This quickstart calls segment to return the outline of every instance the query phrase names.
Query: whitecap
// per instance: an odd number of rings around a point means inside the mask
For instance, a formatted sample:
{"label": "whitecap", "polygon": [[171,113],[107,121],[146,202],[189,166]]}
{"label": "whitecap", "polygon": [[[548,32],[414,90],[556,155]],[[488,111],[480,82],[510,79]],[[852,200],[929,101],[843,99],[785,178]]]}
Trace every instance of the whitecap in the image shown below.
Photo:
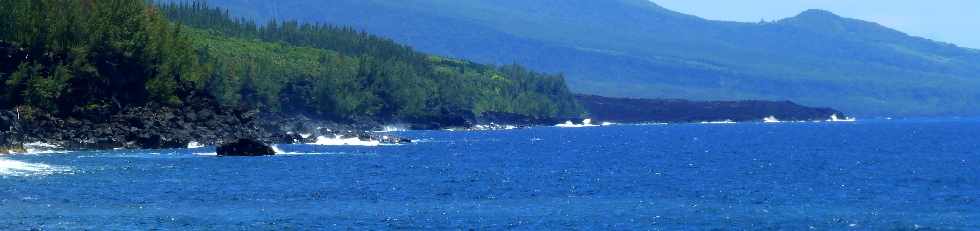
{"label": "whitecap", "polygon": [[827,122],[856,122],[857,120],[856,118],[852,117],[847,117],[841,118],[836,114],[832,114],[830,118],[830,119],[827,120]]}
{"label": "whitecap", "polygon": [[276,145],[272,145],[271,147],[275,153],[275,154],[279,155],[286,154],[298,154],[296,153],[291,153],[283,151],[283,150]]}
{"label": "whitecap", "polygon": [[31,143],[25,143],[23,146],[26,148],[45,149],[57,149],[61,147],[53,144],[52,144],[41,142],[33,142]]}
{"label": "whitecap", "polygon": [[423,138],[421,139],[412,139],[412,143],[429,143],[446,142],[444,141],[436,141],[435,139],[429,138]]}
{"label": "whitecap", "polygon": [[736,122],[732,120],[724,120],[722,121],[709,121],[701,122],[701,124],[736,124]]}
{"label": "whitecap", "polygon": [[320,154],[318,153],[309,153],[291,152],[287,152],[281,149],[277,146],[271,146],[274,151],[276,155],[293,155],[312,154]]}
{"label": "whitecap", "polygon": [[592,120],[590,119],[584,119],[581,124],[575,124],[575,123],[571,121],[566,121],[566,123],[554,125],[557,127],[564,128],[575,128],[592,127],[596,127],[600,125],[596,125],[592,124]]}
{"label": "whitecap", "polygon": [[33,142],[31,143],[27,143],[23,144],[24,149],[26,152],[22,154],[61,154],[68,153],[68,151],[64,151],[60,146],[42,142]]}
{"label": "whitecap", "polygon": [[67,167],[55,166],[37,163],[30,163],[19,161],[0,158],[0,176],[40,176],[68,172],[72,170]]}
{"label": "whitecap", "polygon": [[766,123],[779,123],[783,122],[781,121],[774,116],[770,116],[763,118],[763,122]]}
{"label": "whitecap", "polygon": [[189,142],[187,146],[187,149],[194,149],[206,147],[204,145],[198,142],[194,141],[190,142]]}
{"label": "whitecap", "polygon": [[[489,124],[481,124],[475,125],[468,129],[464,129],[464,130],[473,131],[483,131],[504,130],[514,130],[519,128],[518,126],[512,125],[507,125],[491,123]],[[452,131],[454,130],[450,130],[448,131]]]}
{"label": "whitecap", "polygon": [[355,137],[349,138],[344,138],[339,135],[337,135],[332,138],[324,136],[318,136],[316,142],[310,144],[312,145],[333,146],[380,146],[382,142],[375,140],[364,141],[359,138]]}

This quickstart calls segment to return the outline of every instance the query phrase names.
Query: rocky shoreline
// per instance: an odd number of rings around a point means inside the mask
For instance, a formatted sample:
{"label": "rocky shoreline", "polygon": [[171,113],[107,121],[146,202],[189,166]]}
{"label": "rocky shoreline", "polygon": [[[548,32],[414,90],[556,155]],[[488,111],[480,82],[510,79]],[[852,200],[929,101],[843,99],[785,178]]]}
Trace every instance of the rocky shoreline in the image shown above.
{"label": "rocky shoreline", "polygon": [[226,109],[205,98],[197,99],[194,104],[179,108],[152,106],[128,108],[111,115],[93,115],[66,118],[22,108],[0,112],[0,153],[18,153],[26,151],[25,144],[43,144],[66,150],[152,149],[172,149],[187,148],[191,143],[204,146],[216,146],[241,139],[251,139],[270,144],[316,143],[318,137],[334,137],[384,143],[405,143],[411,140],[393,136],[369,133],[382,127],[376,123],[355,123],[345,124],[315,120],[302,116],[286,116],[274,114],[263,114],[254,110]]}
{"label": "rocky shoreline", "polygon": [[[45,144],[65,150],[153,149],[173,149],[188,148],[190,143],[194,146],[217,146],[246,139],[269,144],[284,144],[317,143],[321,138],[352,141],[373,142],[380,144],[392,144],[411,143],[410,139],[373,131],[385,131],[383,123],[369,120],[359,121],[337,122],[312,119],[307,116],[263,113],[253,110],[227,109],[220,106],[206,98],[196,100],[194,104],[179,108],[151,106],[128,108],[112,115],[95,115],[78,118],[74,117],[64,118],[41,112],[20,109],[0,111],[0,153],[21,153],[27,150],[24,144]],[[444,129],[469,130],[495,130],[509,128],[523,128],[542,125],[553,125],[569,119],[542,119],[507,113],[487,112],[479,116],[469,115],[450,120],[438,121],[403,122],[403,129],[418,130]]]}
{"label": "rocky shoreline", "polygon": [[[382,122],[372,120],[335,122],[312,119],[301,115],[272,114],[249,110],[224,108],[208,97],[197,97],[191,104],[178,108],[154,106],[132,107],[113,114],[103,113],[92,113],[81,116],[65,118],[21,108],[0,112],[0,153],[18,153],[26,151],[25,144],[45,144],[68,150],[150,149],[174,149],[187,148],[190,143],[202,146],[217,146],[245,139],[271,144],[317,143],[320,137],[387,144],[409,143],[409,139],[371,131],[385,130]],[[659,122],[752,121],[770,117],[791,121],[823,120],[833,115],[844,116],[842,112],[833,109],[804,107],[791,102],[748,101],[702,102],[679,100],[624,99],[595,96],[578,96],[579,101],[590,111],[589,117],[596,121],[623,123]],[[487,112],[477,115],[456,112],[457,117],[435,121],[402,122],[404,129],[419,130],[443,129],[464,130],[501,130],[561,124],[567,121],[580,121],[585,118],[534,118],[512,113]]]}

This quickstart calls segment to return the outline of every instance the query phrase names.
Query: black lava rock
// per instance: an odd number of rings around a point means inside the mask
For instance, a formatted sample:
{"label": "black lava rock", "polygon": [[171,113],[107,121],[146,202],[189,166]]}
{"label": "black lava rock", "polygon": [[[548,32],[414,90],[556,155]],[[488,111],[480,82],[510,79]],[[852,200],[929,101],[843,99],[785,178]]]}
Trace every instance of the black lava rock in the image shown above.
{"label": "black lava rock", "polygon": [[591,119],[595,121],[603,121],[627,123],[652,122],[695,122],[728,120],[739,121],[759,121],[768,116],[772,116],[785,121],[802,121],[825,120],[835,114],[842,117],[846,116],[843,112],[828,108],[816,108],[804,106],[788,101],[759,101],[755,100],[741,101],[694,101],[675,99],[647,99],[613,98],[590,95],[576,95],[576,99],[589,111]]}
{"label": "black lava rock", "polygon": [[274,150],[269,146],[255,140],[247,139],[239,139],[238,141],[221,145],[217,149],[217,156],[267,156],[276,154]]}

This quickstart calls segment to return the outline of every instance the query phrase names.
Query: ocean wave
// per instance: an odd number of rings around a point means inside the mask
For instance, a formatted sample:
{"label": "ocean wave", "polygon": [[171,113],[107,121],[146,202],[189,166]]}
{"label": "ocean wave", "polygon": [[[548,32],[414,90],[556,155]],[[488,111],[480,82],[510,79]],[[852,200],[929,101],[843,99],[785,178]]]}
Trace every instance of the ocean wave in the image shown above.
{"label": "ocean wave", "polygon": [[763,117],[763,122],[766,123],[779,123],[783,122],[774,116],[769,116],[764,118]]}
{"label": "ocean wave", "polygon": [[592,120],[590,119],[584,119],[581,124],[575,124],[575,123],[571,121],[567,121],[564,123],[555,125],[555,127],[564,128],[574,128],[593,127],[597,127],[601,125],[598,125],[592,124]]}
{"label": "ocean wave", "polygon": [[0,158],[0,176],[16,176],[20,177],[27,176],[37,176],[50,175],[60,173],[70,172],[72,168],[36,163],[30,163],[19,161]]}
{"label": "ocean wave", "polygon": [[722,121],[710,121],[700,122],[700,124],[734,124],[738,123],[732,120],[724,120]]}
{"label": "ocean wave", "polygon": [[382,145],[380,141],[374,140],[365,141],[360,139],[356,137],[348,138],[344,138],[339,135],[333,137],[319,136],[315,142],[309,145],[334,146],[380,146]]}
{"label": "ocean wave", "polygon": [[193,149],[202,148],[206,146],[198,142],[194,141],[191,142],[189,142],[187,146],[187,149]]}
{"label": "ocean wave", "polygon": [[829,122],[856,122],[857,120],[857,119],[853,117],[849,117],[841,118],[836,114],[834,114],[826,121]]}
{"label": "ocean wave", "polygon": [[39,154],[62,154],[69,153],[69,151],[66,151],[61,147],[57,145],[41,142],[34,142],[28,143],[23,144],[24,150],[27,152],[19,154],[26,154],[30,155]]}

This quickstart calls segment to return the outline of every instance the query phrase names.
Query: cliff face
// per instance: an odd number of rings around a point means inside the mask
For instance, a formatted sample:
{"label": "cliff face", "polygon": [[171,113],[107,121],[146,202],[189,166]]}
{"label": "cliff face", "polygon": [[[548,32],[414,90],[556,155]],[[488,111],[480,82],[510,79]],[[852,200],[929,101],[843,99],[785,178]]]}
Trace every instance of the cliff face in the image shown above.
{"label": "cliff face", "polygon": [[705,102],[670,99],[643,99],[613,98],[590,95],[578,95],[577,98],[589,112],[592,119],[599,121],[607,121],[628,123],[645,122],[693,122],[730,120],[735,121],[760,121],[766,117],[773,116],[784,121],[799,121],[826,120],[833,115],[844,116],[842,112],[828,108],[815,108],[803,106],[787,101],[778,102],[774,101],[703,101]]}

